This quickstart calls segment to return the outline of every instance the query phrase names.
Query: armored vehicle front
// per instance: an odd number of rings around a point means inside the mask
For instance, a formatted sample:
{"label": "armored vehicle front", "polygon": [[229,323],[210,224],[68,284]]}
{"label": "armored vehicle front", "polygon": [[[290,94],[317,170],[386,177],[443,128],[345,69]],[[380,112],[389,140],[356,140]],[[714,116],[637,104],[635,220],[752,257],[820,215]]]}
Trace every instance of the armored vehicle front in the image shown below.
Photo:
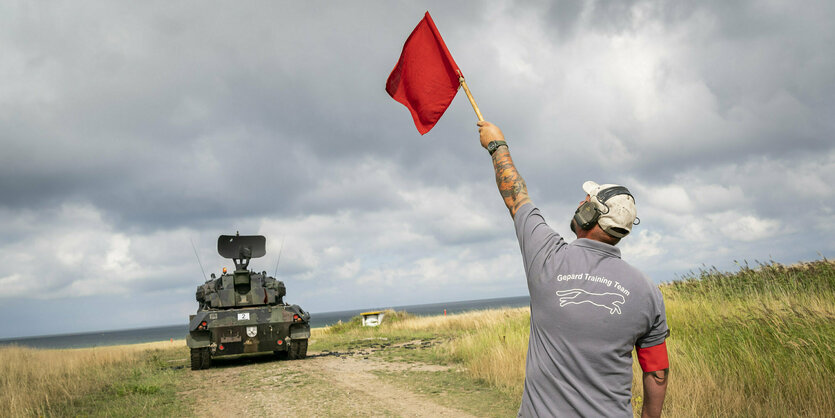
{"label": "armored vehicle front", "polygon": [[218,240],[218,252],[222,257],[234,260],[236,269],[233,273],[227,273],[225,268],[219,278],[212,274],[209,280],[197,287],[196,298],[199,305],[197,313],[190,316],[187,344],[191,352],[191,369],[196,370],[209,368],[213,357],[248,353],[273,352],[279,358],[300,359],[306,357],[308,340],[310,336],[310,315],[297,305],[286,304],[283,299],[286,294],[285,283],[267,275],[265,271],[259,273],[248,270],[250,259],[264,256],[266,239],[262,236],[221,235]]}

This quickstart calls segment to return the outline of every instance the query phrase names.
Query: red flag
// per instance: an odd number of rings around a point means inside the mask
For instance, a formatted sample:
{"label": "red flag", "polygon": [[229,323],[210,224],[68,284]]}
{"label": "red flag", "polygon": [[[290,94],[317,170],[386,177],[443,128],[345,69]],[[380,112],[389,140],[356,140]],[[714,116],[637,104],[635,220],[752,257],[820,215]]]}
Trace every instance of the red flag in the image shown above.
{"label": "red flag", "polygon": [[400,58],[387,80],[386,90],[392,98],[406,106],[412,114],[417,130],[423,135],[433,128],[448,107],[458,91],[460,71],[447,48],[430,15],[428,11],[405,42]]}

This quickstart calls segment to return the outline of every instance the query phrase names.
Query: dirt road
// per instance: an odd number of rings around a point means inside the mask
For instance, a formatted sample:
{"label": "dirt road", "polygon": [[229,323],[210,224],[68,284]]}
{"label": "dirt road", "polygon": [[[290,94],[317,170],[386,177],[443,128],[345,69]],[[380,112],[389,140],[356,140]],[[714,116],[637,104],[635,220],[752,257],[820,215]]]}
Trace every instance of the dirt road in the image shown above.
{"label": "dirt road", "polygon": [[433,403],[432,396],[416,393],[402,386],[396,386],[375,375],[373,371],[400,372],[422,370],[430,371],[445,370],[442,366],[414,363],[390,362],[378,357],[355,353],[340,355],[313,353],[307,359],[294,361],[273,361],[268,356],[247,361],[217,361],[212,369],[193,372],[192,387],[179,395],[196,400],[193,416],[223,417],[230,416],[371,416],[435,417],[440,416],[471,417],[468,413]]}

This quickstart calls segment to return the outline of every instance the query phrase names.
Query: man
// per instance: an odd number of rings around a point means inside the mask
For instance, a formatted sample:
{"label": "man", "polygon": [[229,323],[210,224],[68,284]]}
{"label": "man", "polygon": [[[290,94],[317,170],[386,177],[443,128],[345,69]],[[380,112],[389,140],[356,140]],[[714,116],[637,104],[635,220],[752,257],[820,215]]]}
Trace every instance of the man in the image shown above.
{"label": "man", "polygon": [[642,417],[660,416],[665,394],[669,369],[665,340],[669,334],[662,296],[657,288],[639,271],[620,259],[620,250],[614,246],[630,232],[636,218],[635,199],[625,187],[587,182],[582,186],[586,195],[570,224],[578,239],[570,244],[546,224],[539,211],[531,202],[524,181],[515,168],[501,130],[488,122],[479,122],[480,142],[492,156],[498,187],[514,221],[523,257],[531,301],[530,339],[527,355],[525,384],[519,416],[528,417],[564,416],[616,416],[631,417],[632,348],[636,346],[643,373],[644,398]]}

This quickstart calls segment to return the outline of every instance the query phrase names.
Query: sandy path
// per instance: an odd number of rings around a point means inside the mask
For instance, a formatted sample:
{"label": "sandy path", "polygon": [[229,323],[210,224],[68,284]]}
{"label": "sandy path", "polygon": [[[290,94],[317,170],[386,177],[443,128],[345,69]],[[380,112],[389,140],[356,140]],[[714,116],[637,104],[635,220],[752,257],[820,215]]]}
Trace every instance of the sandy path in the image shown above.
{"label": "sandy path", "polygon": [[259,416],[373,416],[433,417],[442,416],[471,417],[467,413],[434,403],[430,397],[388,384],[372,373],[373,370],[437,370],[442,368],[438,366],[386,362],[378,358],[368,358],[360,354],[342,356],[324,355],[315,355],[304,360],[290,361],[272,361],[268,356],[250,364],[228,361],[207,370],[192,372],[191,388],[179,395],[196,399],[193,416],[224,417],[232,415]]}

